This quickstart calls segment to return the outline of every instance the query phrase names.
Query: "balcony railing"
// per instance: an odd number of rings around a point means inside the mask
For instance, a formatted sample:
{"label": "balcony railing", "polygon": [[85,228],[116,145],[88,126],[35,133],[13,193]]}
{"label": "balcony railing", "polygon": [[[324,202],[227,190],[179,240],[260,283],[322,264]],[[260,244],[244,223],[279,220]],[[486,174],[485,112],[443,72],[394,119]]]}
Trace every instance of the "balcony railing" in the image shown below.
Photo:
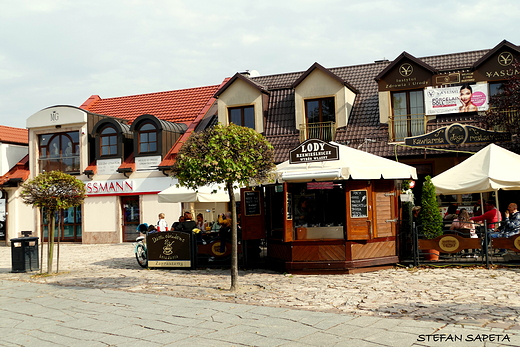
{"label": "balcony railing", "polygon": [[309,123],[300,125],[300,143],[308,139],[319,139],[325,141],[332,141],[335,139],[336,129],[336,122],[320,122],[318,123]]}
{"label": "balcony railing", "polygon": [[408,115],[394,115],[389,118],[389,137],[390,141],[400,142],[404,141],[404,138],[414,136],[425,134],[426,130],[427,116],[424,114],[410,114]]}

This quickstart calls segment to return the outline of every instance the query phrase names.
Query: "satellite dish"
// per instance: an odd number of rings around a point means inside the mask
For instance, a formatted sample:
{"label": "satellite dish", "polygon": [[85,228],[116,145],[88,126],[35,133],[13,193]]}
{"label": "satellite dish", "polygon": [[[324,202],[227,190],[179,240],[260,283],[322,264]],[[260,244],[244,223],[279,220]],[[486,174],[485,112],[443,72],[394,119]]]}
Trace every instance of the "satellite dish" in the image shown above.
{"label": "satellite dish", "polygon": [[250,77],[255,77],[260,76],[260,73],[256,70],[251,70],[250,72],[249,70]]}

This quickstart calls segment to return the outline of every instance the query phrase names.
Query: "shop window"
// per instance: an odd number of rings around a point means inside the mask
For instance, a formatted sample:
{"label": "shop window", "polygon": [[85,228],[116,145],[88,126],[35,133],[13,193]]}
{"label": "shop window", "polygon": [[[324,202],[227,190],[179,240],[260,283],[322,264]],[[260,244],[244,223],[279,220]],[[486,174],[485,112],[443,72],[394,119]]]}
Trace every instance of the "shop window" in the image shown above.
{"label": "shop window", "polygon": [[239,107],[229,108],[229,123],[233,123],[233,124],[250,128],[255,129],[254,106],[245,106],[243,107]]}
{"label": "shop window", "polygon": [[396,92],[392,93],[392,112],[390,132],[390,139],[397,142],[404,141],[404,138],[414,136],[425,134],[425,120],[424,101],[423,90],[418,90],[416,91],[412,91]]}
{"label": "shop window", "polygon": [[[55,240],[58,240],[70,242],[82,242],[82,215],[81,206],[73,207],[63,210],[58,211],[55,215]],[[44,211],[42,214],[42,219],[43,223],[42,228],[44,235],[44,239],[48,242],[48,224],[47,215]],[[60,217],[62,222],[60,224]]]}
{"label": "shop window", "polygon": [[80,173],[79,132],[78,131],[62,133],[39,135],[39,162],[40,172],[53,171],[60,171],[68,173]]}
{"label": "shop window", "polygon": [[157,142],[158,135],[156,126],[150,122],[146,122],[139,128],[138,139],[138,154],[150,154],[157,153],[158,149],[158,140]]}
{"label": "shop window", "polygon": [[333,97],[326,98],[312,99],[305,100],[305,123],[301,140],[303,141],[312,138],[316,138],[325,141],[329,141],[334,140],[335,128],[336,121],[335,116],[335,102]]}
{"label": "shop window", "polygon": [[100,132],[100,156],[113,156],[117,155],[117,133],[115,129],[111,126],[107,126]]}

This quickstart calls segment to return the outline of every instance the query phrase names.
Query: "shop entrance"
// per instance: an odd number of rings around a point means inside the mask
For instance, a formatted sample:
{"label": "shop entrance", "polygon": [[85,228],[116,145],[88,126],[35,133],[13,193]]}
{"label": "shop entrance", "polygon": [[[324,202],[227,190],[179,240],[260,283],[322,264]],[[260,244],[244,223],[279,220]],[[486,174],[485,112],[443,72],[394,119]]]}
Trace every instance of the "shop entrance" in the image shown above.
{"label": "shop entrance", "polygon": [[139,196],[121,196],[122,218],[123,222],[122,224],[123,238],[123,242],[133,242],[137,236],[137,226],[139,223],[140,219]]}

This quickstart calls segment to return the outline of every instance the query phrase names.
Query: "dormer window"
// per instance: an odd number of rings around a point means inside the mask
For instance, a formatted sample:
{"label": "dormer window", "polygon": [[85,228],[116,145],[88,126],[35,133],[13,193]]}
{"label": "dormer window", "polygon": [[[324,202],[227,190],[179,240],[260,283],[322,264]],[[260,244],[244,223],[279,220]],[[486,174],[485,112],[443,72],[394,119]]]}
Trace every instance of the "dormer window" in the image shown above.
{"label": "dormer window", "polygon": [[101,156],[112,156],[117,155],[117,131],[111,126],[107,126],[100,132],[100,146]]}
{"label": "dormer window", "polygon": [[310,99],[305,100],[305,127],[303,128],[306,132],[305,139],[315,138],[326,141],[330,141],[334,139],[336,120],[335,105],[335,101],[333,97],[326,97],[328,98]]}
{"label": "dormer window", "polygon": [[255,121],[254,106],[244,106],[242,107],[237,107],[229,108],[229,123],[233,123],[236,125],[242,126],[250,128],[255,129]]}
{"label": "dormer window", "polygon": [[156,153],[158,148],[157,139],[157,129],[155,125],[150,122],[146,122],[139,128],[138,141],[138,154]]}

